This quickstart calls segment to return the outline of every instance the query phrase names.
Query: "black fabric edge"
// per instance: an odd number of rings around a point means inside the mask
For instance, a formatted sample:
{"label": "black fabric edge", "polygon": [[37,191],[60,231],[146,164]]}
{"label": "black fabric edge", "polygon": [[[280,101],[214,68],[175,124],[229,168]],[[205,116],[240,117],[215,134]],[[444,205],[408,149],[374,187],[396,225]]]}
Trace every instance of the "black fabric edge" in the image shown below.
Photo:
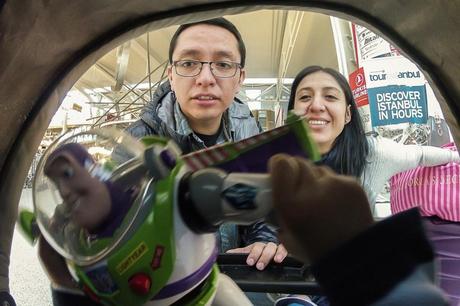
{"label": "black fabric edge", "polygon": [[6,2],[6,0],[0,0],[0,14],[1,12],[3,7]]}
{"label": "black fabric edge", "polygon": [[376,224],[347,243],[339,247],[322,258],[312,266],[312,271],[320,285],[330,300],[332,305],[358,305],[368,305],[383,297],[413,272],[418,265],[432,261],[435,255],[425,234],[418,209],[415,208],[390,217]]}

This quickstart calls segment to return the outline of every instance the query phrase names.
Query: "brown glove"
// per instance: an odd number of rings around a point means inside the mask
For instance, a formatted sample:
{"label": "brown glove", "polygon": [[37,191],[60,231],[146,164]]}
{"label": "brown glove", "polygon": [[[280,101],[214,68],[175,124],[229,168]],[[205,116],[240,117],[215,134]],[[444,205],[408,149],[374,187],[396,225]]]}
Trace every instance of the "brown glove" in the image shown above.
{"label": "brown glove", "polygon": [[332,170],[323,166],[315,166],[311,161],[280,154],[271,158],[269,165],[272,183],[275,212],[280,226],[279,237],[290,253],[305,262],[313,262],[323,255],[364,231],[373,224],[373,220],[368,201],[366,195],[358,182],[355,178],[335,174]]}

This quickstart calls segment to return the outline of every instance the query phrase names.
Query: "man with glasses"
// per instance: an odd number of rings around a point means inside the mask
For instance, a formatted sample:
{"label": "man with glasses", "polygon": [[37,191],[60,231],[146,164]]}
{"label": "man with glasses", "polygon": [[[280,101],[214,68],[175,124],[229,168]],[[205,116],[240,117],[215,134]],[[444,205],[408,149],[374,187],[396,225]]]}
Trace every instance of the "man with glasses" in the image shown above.
{"label": "man with glasses", "polygon": [[[239,32],[234,25],[224,18],[218,18],[180,26],[173,36],[169,48],[169,66],[167,71],[169,82],[162,84],[155,94],[152,102],[141,112],[140,119],[127,129],[133,136],[140,137],[153,134],[170,138],[176,141],[184,153],[187,153],[224,142],[240,140],[258,134],[261,130],[250,112],[248,106],[235,97],[245,78],[245,62],[246,52],[244,43]],[[221,251],[248,253],[247,263],[263,270],[272,259],[280,263],[288,253],[282,245],[278,245],[275,232],[263,223],[259,222],[248,227],[237,227],[233,225],[225,225],[220,228]]]}

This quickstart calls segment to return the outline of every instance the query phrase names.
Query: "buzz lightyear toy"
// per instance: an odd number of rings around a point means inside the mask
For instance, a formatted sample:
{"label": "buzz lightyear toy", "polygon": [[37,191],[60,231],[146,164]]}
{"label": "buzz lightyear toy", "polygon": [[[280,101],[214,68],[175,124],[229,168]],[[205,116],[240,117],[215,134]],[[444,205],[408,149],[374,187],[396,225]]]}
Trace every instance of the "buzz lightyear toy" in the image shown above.
{"label": "buzz lightyear toy", "polygon": [[233,144],[226,144],[183,156],[172,141],[155,137],[147,137],[141,142],[118,130],[102,129],[63,136],[50,146],[39,163],[33,185],[35,217],[41,233],[50,245],[65,258],[72,276],[89,296],[105,305],[121,306],[160,305],[236,305],[250,304],[246,297],[230,278],[220,274],[215,262],[218,250],[214,233],[223,222],[249,224],[270,214],[271,208],[270,180],[266,173],[267,160],[273,155],[281,152],[316,159],[318,154],[308,135],[307,126],[295,115],[285,126]]}

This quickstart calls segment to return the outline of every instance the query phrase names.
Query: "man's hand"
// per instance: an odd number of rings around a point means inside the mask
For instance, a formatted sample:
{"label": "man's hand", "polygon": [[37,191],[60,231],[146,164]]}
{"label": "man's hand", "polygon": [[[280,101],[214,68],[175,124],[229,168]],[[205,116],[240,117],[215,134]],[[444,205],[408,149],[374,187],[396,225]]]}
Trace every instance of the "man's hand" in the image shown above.
{"label": "man's hand", "polygon": [[255,265],[258,270],[263,270],[270,262],[273,259],[275,262],[280,263],[284,260],[288,253],[286,249],[282,244],[276,245],[275,243],[271,242],[266,243],[262,242],[256,242],[245,247],[232,249],[227,251],[227,253],[242,253],[249,254],[247,258],[246,263],[250,266]]}
{"label": "man's hand", "polygon": [[272,181],[274,208],[279,224],[279,238],[286,246],[289,252],[305,262],[314,261],[329,251],[337,247],[365,230],[373,224],[373,220],[367,197],[357,180],[353,178],[336,174],[327,167],[315,166],[311,161],[280,154],[270,158],[269,167]]}

